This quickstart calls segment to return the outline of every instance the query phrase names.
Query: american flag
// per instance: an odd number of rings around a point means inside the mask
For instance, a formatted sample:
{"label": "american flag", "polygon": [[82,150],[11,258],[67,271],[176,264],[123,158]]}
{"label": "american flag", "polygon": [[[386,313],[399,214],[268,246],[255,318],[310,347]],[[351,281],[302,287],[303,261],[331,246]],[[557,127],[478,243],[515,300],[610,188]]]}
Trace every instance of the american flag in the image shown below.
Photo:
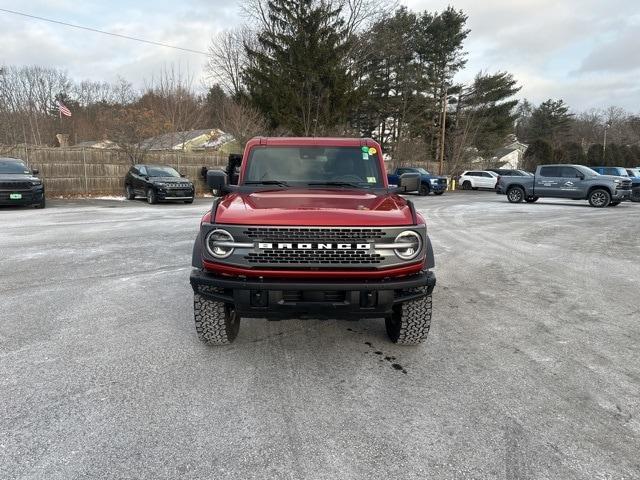
{"label": "american flag", "polygon": [[60,117],[63,115],[69,117],[73,116],[72,115],[72,113],[62,102],[58,101],[57,102]]}

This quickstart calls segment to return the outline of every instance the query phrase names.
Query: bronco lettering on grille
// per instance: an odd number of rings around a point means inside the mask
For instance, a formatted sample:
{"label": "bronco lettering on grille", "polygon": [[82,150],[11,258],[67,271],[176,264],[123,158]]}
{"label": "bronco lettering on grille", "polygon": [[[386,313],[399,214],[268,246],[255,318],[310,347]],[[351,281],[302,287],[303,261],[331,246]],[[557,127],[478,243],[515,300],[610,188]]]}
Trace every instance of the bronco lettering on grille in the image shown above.
{"label": "bronco lettering on grille", "polygon": [[271,250],[269,249],[292,250],[371,250],[371,244],[367,243],[359,243],[355,244],[345,243],[339,243],[335,244],[331,243],[280,243],[258,242],[258,249]]}

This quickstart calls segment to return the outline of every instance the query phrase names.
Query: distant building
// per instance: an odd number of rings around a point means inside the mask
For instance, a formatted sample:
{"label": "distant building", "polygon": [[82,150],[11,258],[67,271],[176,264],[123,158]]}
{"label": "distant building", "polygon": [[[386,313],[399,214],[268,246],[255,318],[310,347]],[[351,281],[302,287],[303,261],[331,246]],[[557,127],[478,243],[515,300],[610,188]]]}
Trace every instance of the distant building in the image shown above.
{"label": "distant building", "polygon": [[116,143],[109,140],[96,140],[94,141],[87,141],[81,142],[73,146],[84,148],[107,149],[116,149],[120,147]]}
{"label": "distant building", "polygon": [[225,145],[235,140],[232,136],[218,129],[201,129],[182,132],[173,132],[146,139],[141,144],[141,148],[151,151],[172,150],[197,151],[206,150],[219,150]]}
{"label": "distant building", "polygon": [[513,141],[513,142],[497,150],[492,158],[492,163],[498,168],[502,168],[519,169],[524,153],[528,146],[516,140]]}

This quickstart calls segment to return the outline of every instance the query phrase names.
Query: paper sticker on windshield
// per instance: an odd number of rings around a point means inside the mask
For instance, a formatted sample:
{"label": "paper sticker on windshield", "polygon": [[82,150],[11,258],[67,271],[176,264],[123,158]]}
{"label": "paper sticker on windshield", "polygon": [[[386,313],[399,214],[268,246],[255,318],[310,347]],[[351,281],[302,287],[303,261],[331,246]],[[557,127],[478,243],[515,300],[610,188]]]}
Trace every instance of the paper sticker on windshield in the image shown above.
{"label": "paper sticker on windshield", "polygon": [[375,155],[377,153],[377,149],[373,147],[370,147],[368,150],[368,154],[371,155]]}
{"label": "paper sticker on windshield", "polygon": [[362,154],[362,159],[364,160],[368,160],[369,158],[369,154],[364,152]]}
{"label": "paper sticker on windshield", "polygon": [[376,178],[374,177],[367,177],[367,182],[370,183],[376,183]]}

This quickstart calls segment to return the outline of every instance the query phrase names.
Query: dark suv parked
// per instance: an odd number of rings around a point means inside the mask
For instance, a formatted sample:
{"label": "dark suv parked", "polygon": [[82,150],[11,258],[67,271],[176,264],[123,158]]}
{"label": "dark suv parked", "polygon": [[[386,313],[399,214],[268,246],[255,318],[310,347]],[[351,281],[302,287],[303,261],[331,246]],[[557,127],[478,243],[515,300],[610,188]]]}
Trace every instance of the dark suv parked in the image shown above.
{"label": "dark suv parked", "polygon": [[0,158],[0,205],[31,205],[37,208],[45,208],[45,201],[44,186],[41,179],[37,178],[38,170],[30,170],[22,160],[10,158]]}
{"label": "dark suv parked", "polygon": [[192,203],[195,195],[195,189],[193,183],[171,167],[160,165],[147,165],[139,164],[131,167],[125,178],[125,195],[127,199],[132,200],[137,196],[144,196],[150,204],[154,204],[160,201],[183,201],[186,203]]}

